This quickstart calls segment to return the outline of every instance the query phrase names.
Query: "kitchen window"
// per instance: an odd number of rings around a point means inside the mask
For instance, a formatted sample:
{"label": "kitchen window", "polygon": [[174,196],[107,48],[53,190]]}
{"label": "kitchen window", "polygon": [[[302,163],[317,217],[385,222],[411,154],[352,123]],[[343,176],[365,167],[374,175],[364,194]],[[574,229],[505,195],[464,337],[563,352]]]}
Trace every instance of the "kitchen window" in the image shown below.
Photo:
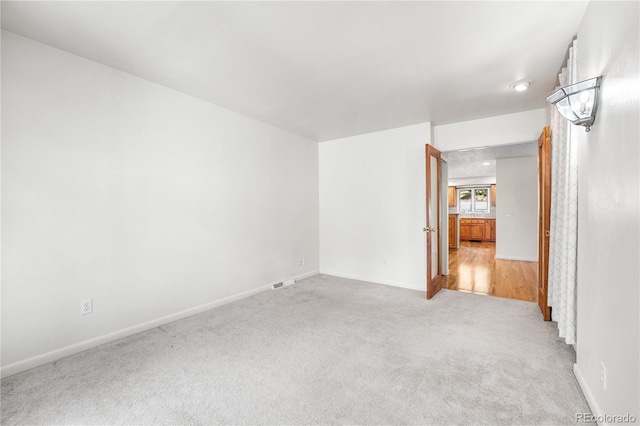
{"label": "kitchen window", "polygon": [[481,213],[483,214],[490,213],[490,186],[482,187],[457,188],[457,190],[459,213]]}

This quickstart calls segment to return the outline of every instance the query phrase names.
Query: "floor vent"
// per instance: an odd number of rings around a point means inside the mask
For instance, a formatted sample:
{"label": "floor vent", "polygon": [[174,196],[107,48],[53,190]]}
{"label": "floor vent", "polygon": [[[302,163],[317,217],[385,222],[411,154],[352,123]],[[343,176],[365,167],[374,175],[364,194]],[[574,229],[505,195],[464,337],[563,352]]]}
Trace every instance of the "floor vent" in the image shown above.
{"label": "floor vent", "polygon": [[281,288],[285,286],[289,286],[290,285],[295,284],[295,279],[291,278],[293,279],[288,279],[282,282],[278,283],[272,285],[272,288],[275,289]]}

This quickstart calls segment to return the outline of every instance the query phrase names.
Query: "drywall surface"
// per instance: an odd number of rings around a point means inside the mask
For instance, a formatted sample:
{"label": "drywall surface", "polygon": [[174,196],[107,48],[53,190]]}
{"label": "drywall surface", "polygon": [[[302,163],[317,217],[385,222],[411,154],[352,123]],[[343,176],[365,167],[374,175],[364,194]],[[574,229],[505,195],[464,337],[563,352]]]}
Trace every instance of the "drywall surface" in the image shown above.
{"label": "drywall surface", "polygon": [[[639,55],[639,2],[590,2],[578,34],[578,78],[582,80],[603,75],[597,118],[589,133],[578,131],[578,234],[577,293],[577,358],[576,371],[593,412],[598,415],[632,414],[640,421],[639,318],[640,247],[639,162],[640,118]],[[601,379],[601,363],[606,367],[606,390]]]}
{"label": "drywall surface", "polygon": [[538,253],[537,239],[538,215],[538,190],[537,157],[518,157],[496,160],[496,185],[499,195],[496,214],[496,259],[505,259],[527,261],[537,261]]}
{"label": "drywall surface", "polygon": [[449,151],[472,148],[510,144],[533,141],[537,140],[543,128],[548,122],[547,111],[543,108],[534,110],[497,116],[481,119],[449,124],[434,127],[434,146],[441,151]]}
{"label": "drywall surface", "polygon": [[320,168],[320,268],[323,273],[425,290],[425,233],[421,230],[425,225],[425,145],[430,141],[430,123],[416,125],[325,142],[319,144]]}
{"label": "drywall surface", "polygon": [[[169,89],[5,31],[2,38],[2,230],[2,363],[11,372],[119,336],[250,293],[285,278],[311,274],[318,270],[318,146],[314,142]],[[80,316],[80,300],[92,298],[94,313]]]}

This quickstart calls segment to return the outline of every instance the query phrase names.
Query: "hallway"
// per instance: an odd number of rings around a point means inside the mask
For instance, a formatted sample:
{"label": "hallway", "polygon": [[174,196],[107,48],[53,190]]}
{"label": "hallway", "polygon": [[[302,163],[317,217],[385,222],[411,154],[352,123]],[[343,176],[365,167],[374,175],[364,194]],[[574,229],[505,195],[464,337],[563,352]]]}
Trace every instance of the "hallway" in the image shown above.
{"label": "hallway", "polygon": [[537,301],[537,262],[506,260],[495,259],[495,242],[476,242],[462,241],[459,249],[449,249],[449,275],[444,277],[443,288],[467,292],[535,302]]}

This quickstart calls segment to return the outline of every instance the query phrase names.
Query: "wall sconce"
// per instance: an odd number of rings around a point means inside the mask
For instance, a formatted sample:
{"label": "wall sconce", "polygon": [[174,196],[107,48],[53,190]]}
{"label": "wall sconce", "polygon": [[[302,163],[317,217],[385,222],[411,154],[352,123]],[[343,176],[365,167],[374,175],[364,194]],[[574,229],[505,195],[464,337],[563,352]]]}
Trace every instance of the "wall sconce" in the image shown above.
{"label": "wall sconce", "polygon": [[581,125],[586,127],[585,131],[589,133],[590,127],[594,121],[597,109],[598,99],[598,90],[601,84],[601,76],[567,86],[561,88],[545,99],[550,103],[554,104],[561,115],[576,125]]}

